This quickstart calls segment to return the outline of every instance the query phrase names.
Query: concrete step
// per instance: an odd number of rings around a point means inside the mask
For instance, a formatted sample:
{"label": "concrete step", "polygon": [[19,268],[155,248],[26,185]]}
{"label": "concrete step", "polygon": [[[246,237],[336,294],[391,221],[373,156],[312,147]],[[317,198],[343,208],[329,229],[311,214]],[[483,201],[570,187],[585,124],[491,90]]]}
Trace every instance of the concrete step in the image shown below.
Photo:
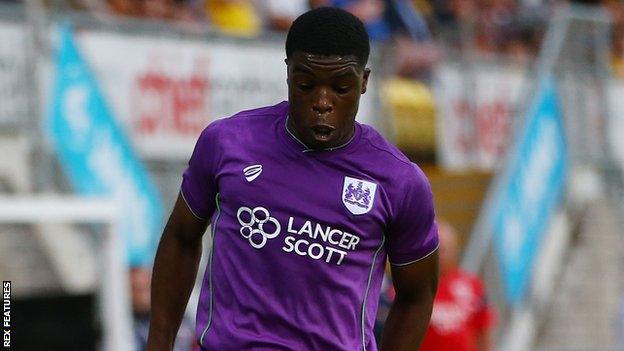
{"label": "concrete step", "polygon": [[621,268],[624,261],[622,222],[606,202],[602,201],[591,206],[581,223],[580,231],[574,241],[561,277],[560,283],[537,342],[536,349],[581,349],[586,350],[609,349],[615,347],[616,335],[615,320],[624,278],[624,272]]}

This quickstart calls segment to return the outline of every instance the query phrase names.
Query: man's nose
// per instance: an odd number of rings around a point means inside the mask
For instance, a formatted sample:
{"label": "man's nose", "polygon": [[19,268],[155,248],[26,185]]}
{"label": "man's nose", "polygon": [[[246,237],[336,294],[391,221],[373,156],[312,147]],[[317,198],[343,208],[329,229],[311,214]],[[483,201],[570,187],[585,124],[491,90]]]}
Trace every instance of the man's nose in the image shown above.
{"label": "man's nose", "polygon": [[325,114],[331,112],[333,109],[333,105],[331,97],[329,92],[327,88],[320,88],[314,100],[313,105],[313,110],[319,114]]}

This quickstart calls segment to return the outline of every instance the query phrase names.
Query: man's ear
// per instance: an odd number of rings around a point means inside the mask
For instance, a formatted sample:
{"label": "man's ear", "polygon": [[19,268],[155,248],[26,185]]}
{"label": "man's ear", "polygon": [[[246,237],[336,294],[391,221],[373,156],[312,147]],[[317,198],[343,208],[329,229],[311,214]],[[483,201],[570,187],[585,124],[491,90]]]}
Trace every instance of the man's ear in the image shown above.
{"label": "man's ear", "polygon": [[363,74],[363,79],[361,89],[361,94],[362,94],[366,93],[367,89],[367,85],[369,76],[371,72],[372,71],[368,68],[365,68]]}

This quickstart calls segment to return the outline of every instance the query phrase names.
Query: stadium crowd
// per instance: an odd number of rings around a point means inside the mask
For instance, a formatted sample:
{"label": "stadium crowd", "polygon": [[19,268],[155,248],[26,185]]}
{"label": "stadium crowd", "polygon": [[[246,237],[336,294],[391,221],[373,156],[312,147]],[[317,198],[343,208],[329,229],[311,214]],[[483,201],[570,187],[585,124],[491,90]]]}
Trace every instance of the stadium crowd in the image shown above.
{"label": "stadium crowd", "polygon": [[[118,15],[169,20],[187,26],[207,27],[226,34],[241,36],[256,36],[265,31],[286,32],[293,19],[308,9],[323,6],[336,6],[349,10],[365,22],[372,39],[376,41],[394,40],[398,52],[402,55],[404,63],[398,70],[403,75],[418,75],[423,68],[435,61],[440,51],[431,41],[443,42],[457,48],[466,44],[466,35],[470,35],[473,49],[478,53],[491,53],[504,54],[515,60],[525,63],[536,55],[544,32],[546,22],[554,7],[566,2],[561,0],[541,0],[533,1],[509,0],[270,0],[107,0],[105,4],[98,0],[72,0],[79,7]],[[609,9],[618,24],[613,34],[614,68],[618,76],[624,76],[624,3],[617,0],[577,1],[577,2],[600,3]]]}
{"label": "stadium crowd", "polygon": [[[185,28],[208,28],[228,35],[253,37],[267,31],[286,32],[294,18],[308,9],[323,6],[336,6],[349,10],[365,22],[371,38],[377,41],[396,40],[401,47],[410,45],[397,39],[406,35],[418,43],[440,38],[453,45],[466,45],[466,35],[470,35],[476,51],[482,53],[504,53],[523,61],[536,54],[548,18],[554,7],[570,0],[344,0],[65,0],[55,1],[47,0],[49,6],[87,10],[96,13],[176,22]],[[575,2],[602,4],[609,9],[618,25],[614,32],[614,53],[618,58],[618,70],[621,75],[624,34],[624,3],[617,0],[576,0]],[[428,46],[420,59],[427,61],[436,56],[434,48]],[[20,2],[20,0],[0,0],[0,2]]]}

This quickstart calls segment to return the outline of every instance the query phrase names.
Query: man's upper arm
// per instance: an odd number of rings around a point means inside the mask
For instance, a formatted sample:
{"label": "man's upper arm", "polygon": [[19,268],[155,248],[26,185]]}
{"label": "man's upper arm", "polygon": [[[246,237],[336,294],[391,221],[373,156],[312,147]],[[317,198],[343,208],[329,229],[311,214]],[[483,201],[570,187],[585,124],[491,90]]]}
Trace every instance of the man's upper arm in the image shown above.
{"label": "man's upper arm", "polygon": [[394,285],[396,292],[396,300],[410,301],[419,300],[425,295],[431,294],[430,297],[433,298],[437,289],[438,271],[438,250],[435,251],[418,261],[405,265],[391,265],[391,271]]}
{"label": "man's upper arm", "polygon": [[183,197],[182,192],[180,192],[177,199],[168,222],[165,232],[170,231],[180,239],[187,241],[192,241],[203,235],[209,223],[208,219],[203,219],[196,216],[189,207]]}
{"label": "man's upper arm", "polygon": [[180,196],[186,207],[196,218],[203,220],[209,220],[216,209],[216,197],[218,192],[218,188],[216,179],[221,153],[219,145],[219,130],[218,123],[215,122],[209,125],[201,134],[196,144],[187,168],[184,172],[180,192]]}

